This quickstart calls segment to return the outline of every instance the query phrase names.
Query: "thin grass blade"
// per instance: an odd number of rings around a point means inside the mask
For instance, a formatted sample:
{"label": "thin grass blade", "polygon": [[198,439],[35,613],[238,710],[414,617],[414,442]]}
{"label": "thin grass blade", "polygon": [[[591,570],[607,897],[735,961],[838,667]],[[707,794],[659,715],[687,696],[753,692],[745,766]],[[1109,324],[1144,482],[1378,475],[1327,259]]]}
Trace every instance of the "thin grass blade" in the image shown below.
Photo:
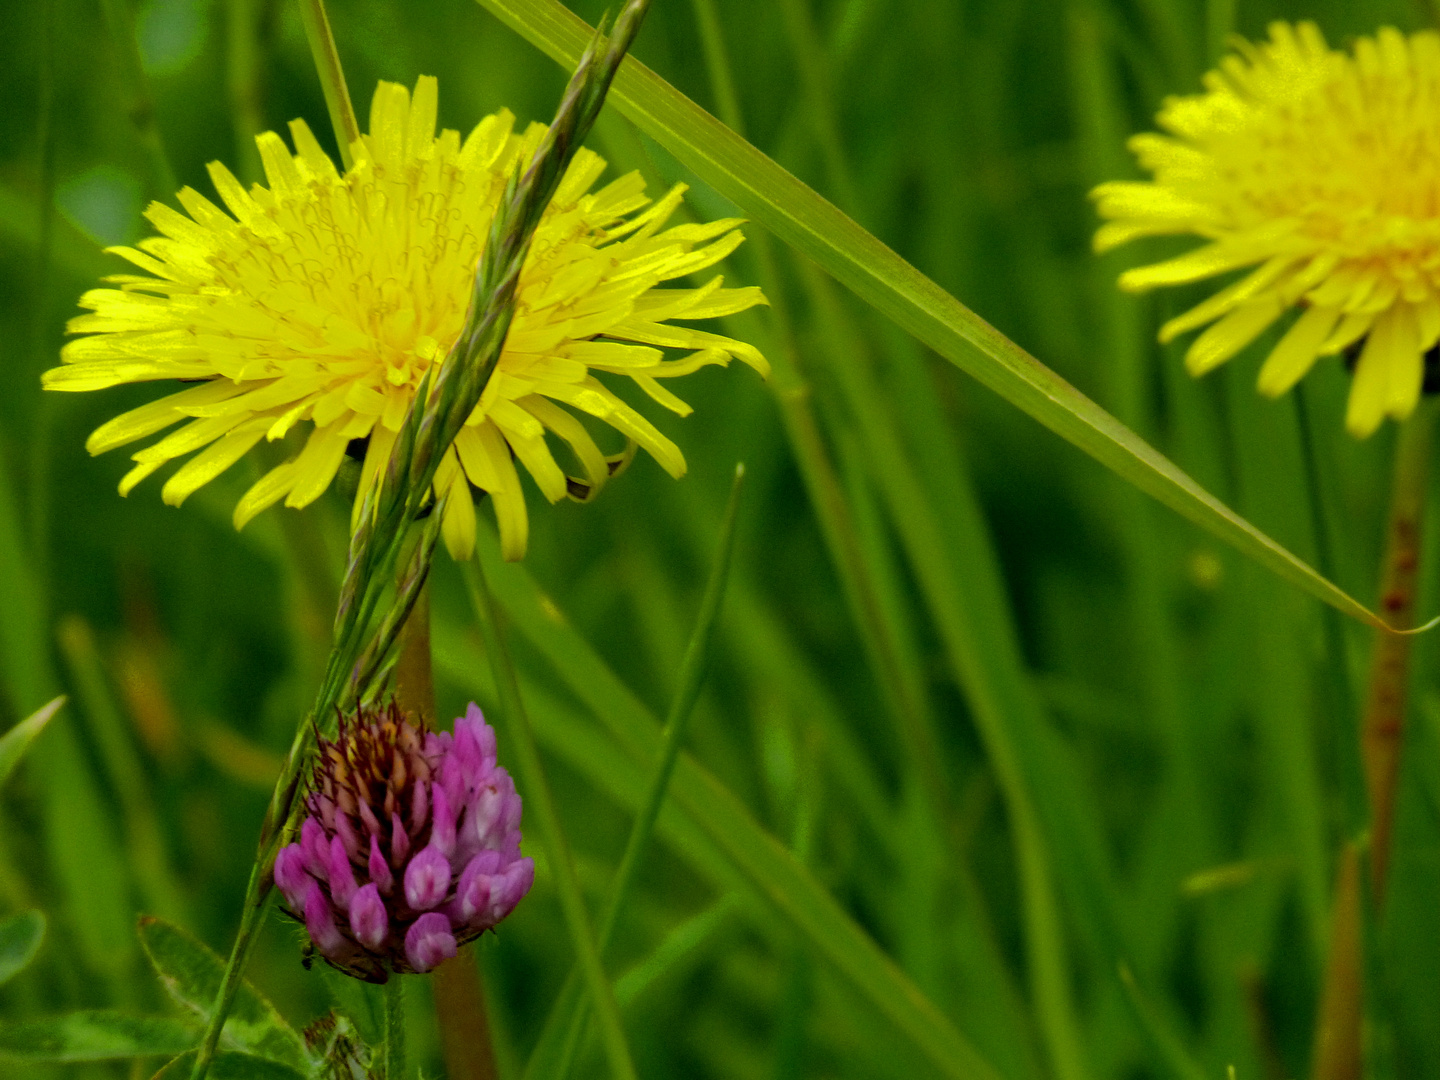
{"label": "thin grass blade", "polygon": [[502,724],[517,764],[527,804],[537,823],[560,898],[565,919],[601,1029],[602,1037],[612,1074],[621,1080],[634,1080],[636,1075],[612,988],[605,975],[568,845],[565,839],[553,797],[541,763],[509,653],[501,634],[495,608],[477,558],[464,565],[466,582],[497,686]]}
{"label": "thin grass blade", "polygon": [[56,697],[27,718],[16,724],[0,738],[0,789],[6,781],[37,736],[66,701],[65,695]]}
{"label": "thin grass blade", "polygon": [[[1383,619],[1199,486],[1190,476],[1102,408],[963,305],[842,212],[633,58],[627,58],[613,84],[611,99],[633,123],[724,196],[924,344],[1126,480],[1261,565],[1341,611],[1372,626],[1386,627]],[[591,29],[556,0],[478,0],[485,8],[562,65],[573,65],[592,35]]]}
{"label": "thin grass blade", "polygon": [[[634,821],[595,936],[602,961],[612,937],[619,914],[628,897],[667,794],[676,761],[703,682],[711,644],[726,589],[733,550],[739,496],[744,476],[744,465],[737,466],[718,541],[715,558],[696,622],[682,662],[678,685],[666,721],[660,761],[655,766],[644,801]],[[532,1062],[547,1062],[552,1049],[548,1043],[563,1036],[564,1041],[554,1067],[556,1076],[568,1076],[583,1033],[586,1018],[585,999],[570,990],[570,984],[578,982],[579,973],[572,970],[532,1057]],[[546,1075],[527,1066],[526,1077]]]}
{"label": "thin grass blade", "polygon": [[[927,1056],[942,1074],[962,1080],[995,1080],[997,1073],[939,1010],[855,922],[794,855],[756,822],[747,807],[706,769],[682,752],[676,765],[673,802],[698,825],[755,891],[806,938],[812,948],[827,959],[875,1012],[886,1018]],[[657,720],[559,613],[558,608],[519,565],[502,563],[493,540],[477,547],[499,603],[521,634],[549,661],[570,690],[593,711],[634,761],[654,762],[663,736]]]}

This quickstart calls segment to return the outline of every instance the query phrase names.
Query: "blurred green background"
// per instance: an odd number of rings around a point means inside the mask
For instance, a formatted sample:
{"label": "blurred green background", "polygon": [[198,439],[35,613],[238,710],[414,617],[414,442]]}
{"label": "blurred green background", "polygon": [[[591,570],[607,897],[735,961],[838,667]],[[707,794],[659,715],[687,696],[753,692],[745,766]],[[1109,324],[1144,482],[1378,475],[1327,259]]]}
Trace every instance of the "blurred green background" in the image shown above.
{"label": "blurred green background", "polygon": [[[758,344],[779,366],[768,387],[745,368],[704,369],[676,388],[697,410],[685,421],[640,405],[686,452],[691,474],[677,484],[643,456],[592,504],[549,506],[530,488],[532,542],[522,570],[498,576],[503,601],[533,579],[581,638],[651,714],[664,716],[706,575],[734,463],[748,465],[736,562],[689,748],[1004,1077],[1058,1076],[1037,998],[1010,812],[952,628],[967,627],[983,670],[1017,675],[999,719],[1039,814],[1066,948],[1056,953],[1085,1075],[1121,1079],[1199,1074],[1277,1080],[1306,1073],[1368,634],[1231,554],[912,342],[784,250],[751,240],[725,267],[728,283],[764,283],[774,304],[724,329]],[[349,512],[338,491],[302,513],[273,509],[236,535],[229,512],[262,465],[248,459],[176,510],[161,504],[156,480],[119,499],[125,456],[87,457],[87,433],[160,391],[144,385],[85,395],[41,395],[79,293],[122,265],[99,248],[144,236],[141,208],[184,183],[210,193],[205,163],[218,158],[257,179],[252,134],[302,115],[333,146],[298,11],[282,0],[7,0],[0,55],[0,728],[64,690],[72,699],[0,795],[0,916],[40,907],[51,925],[37,962],[0,989],[0,1016],[12,1021],[79,1008],[169,1009],[133,934],[136,913],[161,914],[227,951],[269,789],[323,662]],[[1136,300],[1113,290],[1117,271],[1188,245],[1160,241],[1095,260],[1088,188],[1134,172],[1122,140],[1146,128],[1162,96],[1195,90],[1231,29],[1256,39],[1271,19],[1315,19],[1334,45],[1387,24],[1418,30],[1435,16],[1423,2],[1195,0],[656,0],[634,53],[703,107],[725,114],[701,13],[714,8],[748,137],[988,320],[1148,438],[1227,503],[1363,600],[1374,594],[1394,430],[1357,445],[1341,427],[1347,376],[1333,360],[1277,403],[1252,390],[1265,340],[1198,385],[1153,337],[1157,324],[1210,290]],[[672,807],[622,922],[612,965],[640,1073],[649,1077],[925,1077],[940,1071],[783,912],[785,904]],[[503,105],[525,122],[550,118],[567,74],[470,0],[331,0],[333,28],[363,127],[375,81],[439,76],[441,125],[464,130]],[[1440,685],[1433,638],[1418,643],[1393,883],[1374,959],[1375,1041],[1398,1076],[1440,1078]],[[592,909],[604,898],[648,771],[611,734],[595,679],[511,615],[522,681]],[[547,867],[527,902],[479,948],[503,1076],[516,1077],[573,959]],[[444,717],[494,696],[458,571],[442,555],[434,580],[437,683]],[[297,1027],[332,1007],[324,978],[301,968],[296,930],[272,916],[249,975]],[[589,142],[616,170],[641,169],[655,194],[683,180],[702,218],[734,209],[610,111]],[[441,1070],[432,1010],[422,988],[410,995],[412,1047],[430,1077]],[[3,1076],[148,1076],[159,1063],[50,1067],[0,1061]],[[1440,602],[1433,562],[1422,581],[1422,613]],[[602,4],[574,6],[592,24]]]}

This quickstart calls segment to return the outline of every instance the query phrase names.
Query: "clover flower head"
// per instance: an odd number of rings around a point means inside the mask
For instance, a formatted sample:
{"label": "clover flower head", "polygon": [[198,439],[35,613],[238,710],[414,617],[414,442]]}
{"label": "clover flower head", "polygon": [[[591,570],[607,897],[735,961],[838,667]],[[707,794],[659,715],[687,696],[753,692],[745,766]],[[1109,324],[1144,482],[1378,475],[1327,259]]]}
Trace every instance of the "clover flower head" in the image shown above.
{"label": "clover flower head", "polygon": [[502,921],[532,886],[534,861],[520,854],[521,801],[506,770],[496,764],[496,735],[473,703],[454,725],[454,733],[429,731],[392,704],[343,717],[335,740],[319,740],[318,758],[297,841],[281,849],[274,864],[274,880],[292,915],[303,921],[315,950],[336,968],[371,982],[385,982],[390,973],[425,973],[456,954],[459,947]]}
{"label": "clover flower head", "polygon": [[1103,183],[1092,193],[1105,223],[1094,238],[1100,252],[1145,235],[1195,234],[1209,242],[1177,258],[1124,273],[1119,285],[1130,292],[1183,284],[1246,268],[1249,272],[1161,328],[1161,341],[1204,326],[1185,357],[1192,374],[1203,374],[1235,355],[1294,307],[1298,312],[1262,365],[1258,389],[1275,397],[1292,387],[1322,355],[1358,354],[1345,422],[1356,438],[1370,435],[1387,416],[1400,420],[1412,413],[1421,392],[1426,358],[1440,339],[1440,34],[1428,31],[1405,36],[1390,27],[1356,41],[1350,53],[1332,50],[1314,24],[1274,23],[1264,43],[1237,42],[1236,51],[1205,77],[1205,93],[1167,99],[1156,119],[1168,135],[1138,134],[1128,144],[1153,181]]}
{"label": "clover flower head", "polygon": [[[95,454],[183,425],[133,455],[136,464],[119,484],[122,495],[171,460],[193,454],[163,485],[164,501],[177,506],[263,440],[309,429],[302,450],[255,482],[234,509],[237,529],[275,502],[303,508],[327,489],[348,453],[362,460],[355,511],[381,472],[421,378],[446,354],[463,326],[479,256],[509,177],[532,156],[546,129],[538,123],[519,135],[508,110],[488,116],[464,139],[453,129],[436,134],[437,81],[422,76],[413,91],[381,81],[372,102],[369,132],[350,147],[355,165],[341,174],[300,119],[289,124],[295,153],[272,131],[256,138],[269,185],[246,188],[219,162],[208,168],[225,210],[189,187],[177,195],[185,214],[157,202],[145,214],[160,234],[114,250],[145,273],[109,277],[110,287],[86,292],[63,361],[43,378],[50,389],[83,391],[148,380],[178,380],[195,384],[117,417],[95,431],[86,445]],[[515,459],[549,500],[590,498],[626,455],[603,453],[581,415],[611,427],[677,477],[686,469],[680,449],[598,377],[627,377],[658,403],[684,416],[691,410],[661,382],[737,357],[764,374],[764,356],[743,342],[671,322],[726,316],[765,301],[757,288],[724,288],[720,276],[695,289],[657,287],[714,266],[742,242],[738,218],[663,227],[681,204],[682,184],[652,204],[637,172],[590,192],[606,163],[581,148],[542,218],[521,274],[514,315],[499,363],[479,403],[438,467],[434,489],[448,494],[443,536],[453,556],[469,557],[477,528],[469,484],[491,496],[506,558],[520,558],[527,546],[528,520]],[[567,445],[581,475],[569,477],[556,461],[549,435]]]}

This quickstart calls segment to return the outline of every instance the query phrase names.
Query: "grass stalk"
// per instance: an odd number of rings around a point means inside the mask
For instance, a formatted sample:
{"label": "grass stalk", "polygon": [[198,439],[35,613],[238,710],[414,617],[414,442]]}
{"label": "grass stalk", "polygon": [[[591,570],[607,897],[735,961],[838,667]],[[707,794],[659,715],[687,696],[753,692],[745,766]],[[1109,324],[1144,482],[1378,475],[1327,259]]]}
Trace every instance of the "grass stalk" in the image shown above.
{"label": "grass stalk", "polygon": [[[816,263],[881,314],[1118,475],[1284,579],[1371,626],[1384,626],[1383,619],[1229,508],[1108,413],[909,264],[816,193],[642,65],[630,63],[617,81],[613,100],[637,126],[749,216]],[[556,0],[479,0],[484,6],[561,63],[573,62],[590,34],[589,28]]]}
{"label": "grass stalk", "polygon": [[[740,491],[744,476],[744,465],[737,465],[712,567],[695,625],[682,661],[676,690],[666,719],[659,761],[655,765],[641,808],[635,817],[596,932],[596,945],[602,962],[618,921],[636,881],[641,862],[666,799],[670,783],[704,679],[712,641],[723,602],[731,564]],[[556,1077],[567,1077],[579,1047],[586,1018],[583,998],[563,992],[558,1001],[574,1000],[569,1015],[563,1020],[564,1042],[556,1068]]]}
{"label": "grass stalk", "polygon": [[[1087,1073],[1080,1030],[1071,998],[1068,948],[1061,919],[1049,841],[1031,789],[1032,777],[1015,727],[1018,707],[1041,723],[1017,653],[1006,647],[1012,633],[997,632],[1004,604],[999,594],[977,604],[976,591],[1000,590],[999,581],[987,582],[993,558],[976,560],[987,544],[978,507],[974,507],[966,539],[973,558],[964,562],[951,556],[962,537],[945,534],[934,515],[925,489],[901,444],[894,421],[883,412],[884,398],[867,367],[845,343],[859,339],[824,277],[803,259],[800,268],[828,335],[828,351],[852,360],[831,365],[866,446],[881,490],[940,635],[957,682],[966,691],[989,762],[1005,800],[1022,888],[1027,958],[1035,1007],[1054,1071],[1063,1080],[1081,1080]],[[960,577],[960,565],[970,568],[969,581]],[[992,611],[997,619],[987,623],[984,616]]]}
{"label": "grass stalk", "polygon": [[585,983],[600,1026],[603,1043],[612,1075],[619,1080],[635,1080],[636,1074],[612,988],[605,975],[570,852],[528,720],[518,682],[478,558],[463,565],[467,587],[492,669],[499,698],[502,726],[523,785],[526,801],[544,848]]}
{"label": "grass stalk", "polygon": [[261,44],[258,25],[264,0],[227,0],[225,29],[226,81],[236,155],[236,173],[242,180],[254,182],[261,179],[263,170],[255,139],[264,129]]}
{"label": "grass stalk", "polygon": [[[941,1074],[960,1080],[992,1080],[1000,1075],[813,876],[796,862],[791,852],[756,822],[749,809],[707,769],[682,751],[671,796],[683,820],[693,824],[694,842],[712,844],[737,882],[743,880],[771,911],[804,933],[811,948],[826,958],[865,1000],[867,1008],[905,1034]],[[554,674],[600,721],[632,767],[649,768],[661,750],[662,726],[584,639],[569,625],[523,567],[502,563],[492,550],[481,552],[499,601],[518,630],[545,659]]]}
{"label": "grass stalk", "polygon": [[354,165],[351,145],[360,140],[360,132],[339,56],[323,0],[299,0],[307,38],[320,82],[343,164],[347,171]]}
{"label": "grass stalk", "polygon": [[[870,560],[817,418],[811,388],[802,369],[773,240],[764,229],[756,229],[751,234],[761,285],[769,299],[779,341],[770,354],[773,368],[770,383],[789,442],[827,548],[885,704],[925,794],[930,814],[942,822],[950,818],[951,797],[928,705],[914,665],[905,663],[904,632],[888,614],[898,609],[883,598],[883,571]],[[740,134],[745,130],[720,22],[712,0],[691,0],[703,43],[708,76],[724,122]]]}
{"label": "grass stalk", "polygon": [[[414,393],[381,481],[367,493],[350,539],[349,558],[335,617],[335,641],[313,709],[297,730],[262,823],[255,864],[247,888],[240,930],[190,1076],[202,1080],[209,1069],[258,924],[258,916],[273,892],[272,870],[318,730],[347,699],[365,700],[425,585],[444,514],[444,498],[433,494],[433,477],[456,435],[475,408],[497,364],[513,314],[519,276],[539,221],[584,136],[592,128],[615,74],[648,10],[648,0],[629,0],[609,37],[594,35],[574,71],[551,126],[524,171],[511,175],[475,275],[464,326],[440,365],[429,367]],[[410,525],[427,509],[431,511],[401,576],[397,577]],[[634,1073],[620,1033],[621,1063]],[[607,1020],[617,1020],[612,1000]],[[396,580],[395,595],[381,608]]]}

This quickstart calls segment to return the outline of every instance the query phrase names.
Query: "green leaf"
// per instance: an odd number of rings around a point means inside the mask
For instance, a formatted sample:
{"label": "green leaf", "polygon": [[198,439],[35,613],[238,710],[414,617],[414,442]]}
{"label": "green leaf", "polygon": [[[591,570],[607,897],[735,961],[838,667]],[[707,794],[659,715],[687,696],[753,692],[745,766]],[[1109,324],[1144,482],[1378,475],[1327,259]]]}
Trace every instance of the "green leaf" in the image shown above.
{"label": "green leaf", "polygon": [[[213,951],[182,929],[156,917],[142,917],[139,923],[139,934],[142,946],[166,989],[177,1002],[208,1020],[218,995],[224,970],[224,961]],[[270,1003],[245,981],[236,994],[224,1031],[227,1041],[241,1050],[306,1071],[312,1067],[313,1061],[301,1038],[285,1021]]]}
{"label": "green leaf", "polygon": [[27,966],[37,953],[43,940],[46,928],[46,918],[41,911],[31,910],[13,917],[0,924],[0,984],[3,984]]}
{"label": "green leaf", "polygon": [[[618,71],[609,98],[631,121],[709,185],[918,340],[1126,480],[1261,565],[1350,616],[1377,627],[1387,625],[1378,616],[1203,489],[1191,477],[1110,414],[955,299],[841,211],[632,57]],[[572,66],[593,34],[590,28],[556,0],[478,0],[483,6],[561,65]]]}
{"label": "green leaf", "polygon": [[1,789],[25,752],[66,700],[65,695],[56,697],[27,718],[16,724],[0,738],[0,787]]}
{"label": "green leaf", "polygon": [[[674,804],[694,820],[754,890],[801,933],[817,953],[827,958],[870,1006],[908,1036],[944,1074],[966,1080],[986,1080],[998,1074],[883,950],[865,933],[793,854],[757,823],[746,806],[716,778],[688,754],[681,753],[671,791]],[[502,563],[491,531],[487,530],[477,550],[494,595],[512,624],[548,660],[571,691],[592,710],[631,757],[647,770],[653,767],[664,739],[659,723],[571,626],[520,565]]]}
{"label": "green leaf", "polygon": [[8,1025],[0,1029],[0,1054],[30,1062],[87,1062],[153,1056],[168,1056],[182,1053],[197,1042],[200,1030],[192,1023],[178,1018],[133,1016],[111,1011],[85,1011]]}
{"label": "green leaf", "polygon": [[[214,1057],[208,1072],[208,1080],[303,1080],[315,1074],[310,1070],[300,1070],[270,1059],[237,1051],[221,1051]],[[186,1080],[190,1075],[196,1056],[192,1050],[169,1062],[155,1074],[152,1080]]]}

